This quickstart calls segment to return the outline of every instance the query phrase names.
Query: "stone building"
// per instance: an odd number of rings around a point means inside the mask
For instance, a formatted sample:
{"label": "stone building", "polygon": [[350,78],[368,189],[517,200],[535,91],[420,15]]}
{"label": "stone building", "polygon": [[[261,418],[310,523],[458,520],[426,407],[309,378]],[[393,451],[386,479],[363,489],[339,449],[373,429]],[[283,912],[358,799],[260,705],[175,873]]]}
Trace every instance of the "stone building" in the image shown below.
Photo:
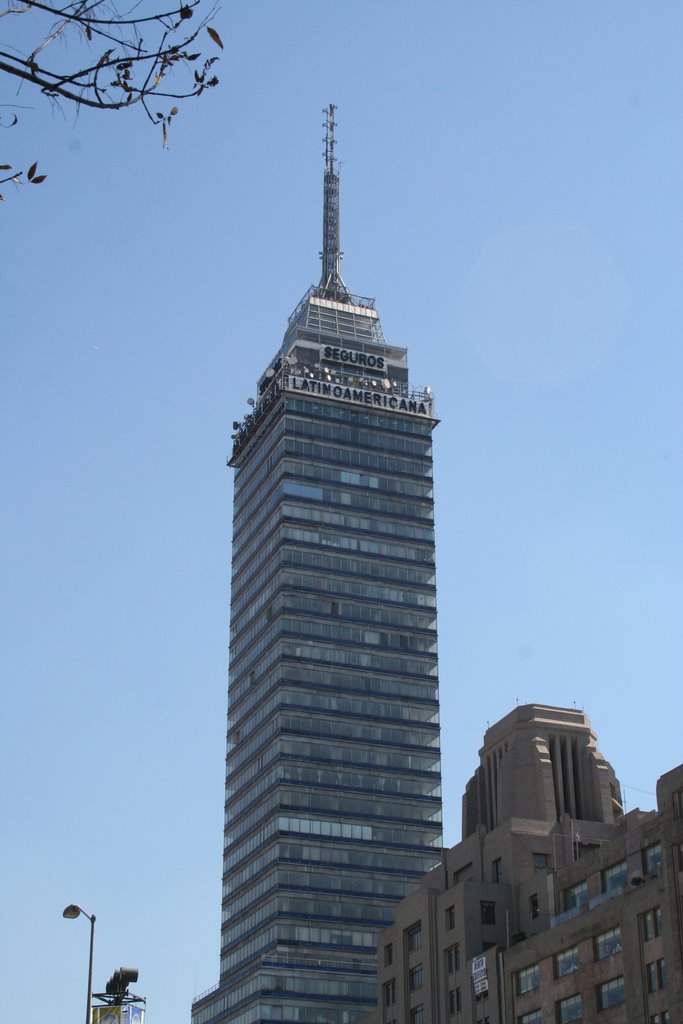
{"label": "stone building", "polygon": [[423,878],[420,888],[400,903],[393,926],[382,932],[378,949],[379,1005],[365,1024],[565,1024],[576,1021],[604,1024],[680,1024],[683,1020],[681,889],[683,882],[683,765],[664,775],[657,784],[658,811],[622,813],[619,784],[609,763],[599,753],[588,719],[582,711],[535,705],[518,707],[486,732],[478,766],[463,798],[463,841],[443,853],[442,864]]}

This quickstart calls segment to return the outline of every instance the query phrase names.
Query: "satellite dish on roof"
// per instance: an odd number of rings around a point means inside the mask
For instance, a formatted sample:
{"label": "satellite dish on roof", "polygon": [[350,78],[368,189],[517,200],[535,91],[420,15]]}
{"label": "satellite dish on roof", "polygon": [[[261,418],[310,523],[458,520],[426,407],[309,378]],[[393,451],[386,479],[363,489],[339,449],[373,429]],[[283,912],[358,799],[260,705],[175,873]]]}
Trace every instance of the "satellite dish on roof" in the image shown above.
{"label": "satellite dish on roof", "polygon": [[250,398],[247,399],[247,404],[251,406],[254,406],[254,399],[250,397]]}
{"label": "satellite dish on roof", "polygon": [[271,367],[266,370],[265,375],[266,378],[272,378],[275,374],[275,370]]}

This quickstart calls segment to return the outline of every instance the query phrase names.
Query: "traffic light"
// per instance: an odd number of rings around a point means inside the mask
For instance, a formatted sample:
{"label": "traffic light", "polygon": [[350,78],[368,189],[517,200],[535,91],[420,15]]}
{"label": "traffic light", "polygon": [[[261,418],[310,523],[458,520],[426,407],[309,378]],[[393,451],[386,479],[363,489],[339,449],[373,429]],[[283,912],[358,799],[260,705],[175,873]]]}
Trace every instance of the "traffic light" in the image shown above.
{"label": "traffic light", "polygon": [[121,967],[111,976],[106,985],[106,994],[113,997],[115,1002],[120,1002],[127,993],[129,984],[137,982],[139,973],[138,969],[130,967]]}

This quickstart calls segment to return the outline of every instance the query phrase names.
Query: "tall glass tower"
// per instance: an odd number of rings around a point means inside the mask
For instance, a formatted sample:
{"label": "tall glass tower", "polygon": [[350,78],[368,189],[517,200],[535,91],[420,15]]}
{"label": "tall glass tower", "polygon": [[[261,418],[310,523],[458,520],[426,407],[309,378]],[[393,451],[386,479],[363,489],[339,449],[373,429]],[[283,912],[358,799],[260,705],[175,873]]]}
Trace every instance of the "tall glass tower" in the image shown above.
{"label": "tall glass tower", "polygon": [[249,415],[236,425],[229,465],[235,469],[229,695],[220,982],[193,1003],[193,1024],[279,1022],[350,1024],[376,1005],[375,949],[378,932],[392,920],[394,907],[438,861],[442,847],[431,431],[436,423],[432,391],[409,382],[406,349],[387,344],[373,302],[350,294],[340,274],[339,182],[334,155],[334,106],[326,115],[322,274],[319,286],[311,287],[290,317],[283,342],[261,376]]}

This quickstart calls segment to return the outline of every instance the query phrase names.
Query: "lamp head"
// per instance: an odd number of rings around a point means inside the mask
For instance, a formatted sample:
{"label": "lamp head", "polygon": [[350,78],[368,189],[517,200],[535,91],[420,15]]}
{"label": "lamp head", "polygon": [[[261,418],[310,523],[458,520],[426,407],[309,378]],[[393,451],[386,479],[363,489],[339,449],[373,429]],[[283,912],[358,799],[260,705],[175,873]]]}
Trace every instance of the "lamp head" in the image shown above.
{"label": "lamp head", "polygon": [[81,915],[82,911],[78,905],[72,904],[66,907],[63,912],[63,917],[69,919],[75,919]]}

